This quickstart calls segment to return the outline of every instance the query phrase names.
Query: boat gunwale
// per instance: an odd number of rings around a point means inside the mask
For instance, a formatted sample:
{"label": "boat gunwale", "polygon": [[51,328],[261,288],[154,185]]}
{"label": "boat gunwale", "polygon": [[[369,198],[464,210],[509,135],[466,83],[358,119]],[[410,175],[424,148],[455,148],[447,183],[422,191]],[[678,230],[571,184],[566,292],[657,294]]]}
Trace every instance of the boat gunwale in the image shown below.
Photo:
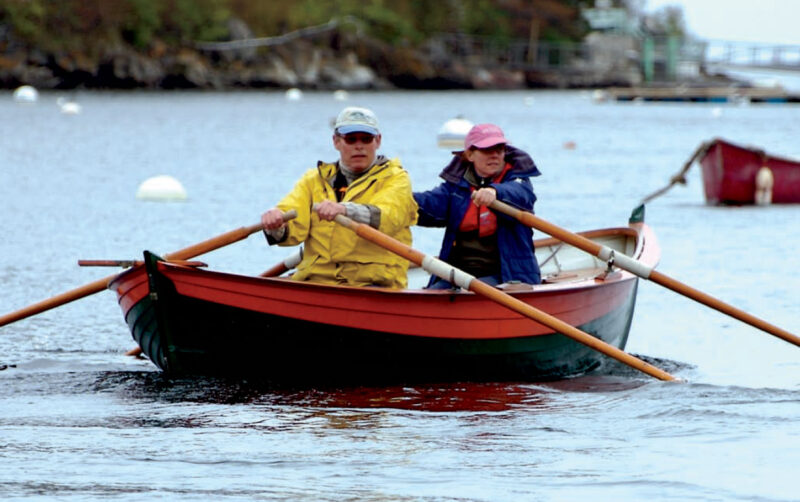
{"label": "boat gunwale", "polygon": [[[361,296],[400,295],[404,296],[415,295],[432,296],[477,295],[473,292],[461,289],[438,290],[421,288],[401,289],[378,287],[364,287],[315,283],[304,281],[295,281],[288,276],[278,277],[265,277],[241,274],[216,270],[204,270],[182,264],[163,261],[158,264],[161,268],[175,272],[190,271],[192,275],[200,277],[210,276],[241,281],[269,282],[280,283],[288,287],[300,289],[307,288],[315,291],[348,292]],[[564,289],[569,290],[598,287],[605,283],[634,279],[635,275],[623,269],[615,269],[615,273],[603,279],[598,266],[598,274],[585,276],[577,280],[562,280],[532,285],[527,285],[530,289],[515,288],[505,292],[515,297],[547,292],[553,292]],[[641,261],[643,257],[645,241],[648,237],[655,241],[651,228],[642,222],[625,227],[614,227],[578,232],[579,235],[589,239],[606,236],[610,237],[621,236],[636,239],[636,245],[631,257]],[[145,265],[137,265],[122,272],[108,284],[108,289],[116,290],[118,284],[130,275],[142,270]],[[562,244],[561,240],[551,237],[534,240],[534,245],[538,248]],[[659,259],[658,252],[654,252],[655,257],[642,260],[645,265],[655,267]]]}
{"label": "boat gunwale", "polygon": [[[461,289],[451,289],[441,290],[418,288],[397,289],[381,287],[367,287],[316,283],[305,281],[295,281],[288,276],[278,277],[261,277],[214,270],[204,270],[180,264],[159,261],[159,268],[183,275],[200,278],[213,276],[223,280],[230,279],[246,282],[268,282],[279,283],[293,289],[301,290],[305,288],[319,292],[350,294],[357,296],[373,297],[382,295],[397,296],[407,296],[418,295],[435,297],[440,296],[477,296],[474,292]],[[596,267],[597,274],[584,274],[579,280],[560,280],[556,282],[545,282],[534,285],[524,285],[520,288],[512,288],[505,292],[516,297],[523,297],[545,293],[552,293],[562,290],[574,290],[596,288],[608,283],[634,279],[635,275],[625,270],[615,269],[616,273],[603,278],[604,268]],[[628,227],[612,227],[587,231],[577,234],[589,239],[600,237],[626,237],[636,239],[636,246],[632,257],[639,260],[643,252],[645,238],[650,230],[646,224],[634,224]],[[535,240],[534,245],[540,248],[559,244],[563,241],[550,237]],[[645,265],[655,266],[654,262]]]}
{"label": "boat gunwale", "polygon": [[766,160],[775,160],[787,164],[793,164],[789,168],[795,167],[800,169],[800,159],[796,159],[785,156],[782,154],[775,154],[769,153],[764,149],[749,145],[744,145],[726,140],[722,138],[716,137],[709,142],[709,147],[704,155],[701,157],[700,162],[701,162],[710,156],[710,149],[716,144],[722,145],[750,153],[762,157]]}

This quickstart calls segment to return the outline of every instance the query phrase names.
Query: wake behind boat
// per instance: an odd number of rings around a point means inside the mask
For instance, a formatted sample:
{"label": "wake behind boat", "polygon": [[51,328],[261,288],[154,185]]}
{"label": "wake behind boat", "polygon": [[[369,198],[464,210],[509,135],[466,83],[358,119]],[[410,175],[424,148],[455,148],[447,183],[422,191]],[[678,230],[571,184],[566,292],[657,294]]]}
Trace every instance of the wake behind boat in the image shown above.
{"label": "wake behind boat", "polygon": [[[601,365],[604,355],[479,295],[467,291],[403,290],[323,285],[280,278],[256,277],[204,270],[185,264],[170,263],[146,251],[144,263],[120,274],[108,287],[115,291],[130,331],[146,356],[167,374],[241,376],[289,384],[363,383],[380,382],[546,380],[577,376]],[[505,292],[621,350],[626,344],[636,300],[637,277],[556,239],[536,240],[537,257],[545,280],[541,285],[505,284]],[[595,230],[580,235],[654,267],[661,253],[653,231],[643,223],[633,223],[626,227]]]}

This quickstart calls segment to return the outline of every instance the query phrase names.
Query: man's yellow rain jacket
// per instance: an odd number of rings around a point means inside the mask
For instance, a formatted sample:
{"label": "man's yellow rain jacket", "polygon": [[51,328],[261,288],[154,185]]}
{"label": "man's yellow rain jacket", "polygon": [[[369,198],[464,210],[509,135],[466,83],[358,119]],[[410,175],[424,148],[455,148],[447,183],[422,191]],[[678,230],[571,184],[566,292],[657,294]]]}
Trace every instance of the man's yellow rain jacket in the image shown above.
{"label": "man's yellow rain jacket", "polygon": [[[407,288],[408,261],[381,247],[357,236],[355,232],[333,221],[320,220],[312,208],[314,204],[326,200],[337,201],[332,184],[337,172],[337,165],[320,162],[317,167],[306,172],[288,195],[276,206],[283,211],[295,209],[299,215],[288,222],[288,237],[278,245],[287,246],[304,244],[303,258],[292,278],[298,280],[306,280],[330,284],[342,284],[356,286],[375,285],[397,288]],[[412,195],[410,178],[398,160],[380,157],[370,170],[350,184],[341,202],[351,202],[375,206],[380,209],[380,231],[410,246],[412,242],[410,226],[416,224],[418,207]]]}

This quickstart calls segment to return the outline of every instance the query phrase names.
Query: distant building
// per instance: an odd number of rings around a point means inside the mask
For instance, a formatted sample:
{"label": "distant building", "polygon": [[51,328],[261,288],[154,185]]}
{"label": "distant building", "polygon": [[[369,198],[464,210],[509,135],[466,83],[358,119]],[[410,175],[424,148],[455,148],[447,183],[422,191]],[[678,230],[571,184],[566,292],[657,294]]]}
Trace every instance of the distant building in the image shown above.
{"label": "distant building", "polygon": [[594,8],[581,9],[581,15],[587,22],[592,31],[619,35],[638,36],[639,32],[639,20],[635,17],[625,8],[617,8],[611,7],[611,2],[607,0],[598,0],[595,4]]}
{"label": "distant building", "polygon": [[[614,38],[613,44],[618,47],[627,39],[630,48],[626,53],[627,59],[638,61],[639,69],[645,82],[662,81],[680,81],[697,79],[702,74],[705,46],[703,42],[691,41],[681,36],[655,33],[642,24],[642,20],[625,8],[611,7],[611,0],[596,0],[594,8],[583,9],[581,13],[592,31],[586,41],[597,45],[610,46]],[[602,44],[597,39],[603,40]]]}

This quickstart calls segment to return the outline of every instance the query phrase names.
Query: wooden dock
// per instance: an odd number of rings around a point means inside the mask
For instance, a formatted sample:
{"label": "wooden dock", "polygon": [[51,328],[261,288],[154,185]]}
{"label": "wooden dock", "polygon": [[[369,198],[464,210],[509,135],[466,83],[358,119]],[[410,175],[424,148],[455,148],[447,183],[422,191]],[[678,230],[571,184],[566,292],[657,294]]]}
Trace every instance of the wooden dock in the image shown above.
{"label": "wooden dock", "polygon": [[800,94],[790,93],[779,87],[703,87],[681,86],[671,86],[667,87],[633,87],[627,88],[617,87],[606,89],[609,99],[620,101],[650,101],[673,102],[711,102],[715,103],[738,102],[765,103],[795,103],[800,102]]}

